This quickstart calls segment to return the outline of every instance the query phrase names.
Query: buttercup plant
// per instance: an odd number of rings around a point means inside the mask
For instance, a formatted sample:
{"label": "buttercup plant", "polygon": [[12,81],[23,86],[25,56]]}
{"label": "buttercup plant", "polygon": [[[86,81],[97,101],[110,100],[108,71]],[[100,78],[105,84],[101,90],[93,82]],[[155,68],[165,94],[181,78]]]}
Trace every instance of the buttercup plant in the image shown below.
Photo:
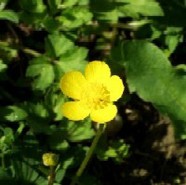
{"label": "buttercup plant", "polygon": [[94,139],[88,151],[75,176],[72,181],[71,185],[77,184],[78,179],[82,174],[89,161],[98,142],[100,137],[103,132],[105,127],[105,123],[111,121],[116,116],[117,112],[117,107],[112,103],[119,99],[122,95],[124,90],[124,86],[121,79],[115,75],[111,76],[111,71],[109,67],[105,62],[99,61],[93,61],[88,63],[85,69],[85,74],[83,75],[80,71],[75,71],[67,72],[61,79],[60,83],[60,87],[63,93],[74,101],[65,102],[62,106],[62,114],[67,118],[74,121],[78,121],[84,119],[90,115],[91,120],[98,123],[98,130]]}
{"label": "buttercup plant", "polygon": [[[111,184],[151,184],[186,184],[186,178],[184,178],[186,163],[184,152],[186,148],[184,140],[186,140],[186,70],[185,33],[186,0],[174,0],[170,1],[156,0],[68,0],[0,0],[0,185],[12,184],[29,185],[70,185],[69,181],[76,185]],[[135,176],[136,168],[145,169],[144,174]],[[124,91],[124,95],[121,100],[122,108],[121,112],[117,101]],[[127,83],[127,93],[122,81],[124,76]],[[167,155],[169,156],[167,165],[161,165],[163,160],[167,162]],[[104,58],[110,58],[109,62],[104,62]],[[94,158],[89,166],[91,154]],[[162,133],[157,135],[157,128]],[[116,75],[121,74],[121,79]],[[155,142],[159,147],[154,147]],[[87,58],[91,58],[88,63]],[[129,144],[134,144],[131,148]]]}

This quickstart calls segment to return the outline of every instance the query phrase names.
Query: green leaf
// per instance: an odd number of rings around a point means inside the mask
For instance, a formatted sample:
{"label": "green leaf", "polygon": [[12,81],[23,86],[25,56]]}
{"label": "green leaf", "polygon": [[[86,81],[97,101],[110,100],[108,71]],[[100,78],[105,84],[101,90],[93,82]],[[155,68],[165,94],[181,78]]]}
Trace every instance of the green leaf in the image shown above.
{"label": "green leaf", "polygon": [[0,184],[15,185],[15,182],[14,184],[13,179],[10,175],[7,170],[6,170],[2,167],[0,167]]}
{"label": "green leaf", "polygon": [[93,128],[92,130],[91,121],[89,119],[85,119],[87,120],[77,122],[69,121],[63,122],[61,125],[61,129],[60,127],[59,131],[64,138],[70,140],[68,141],[76,142],[88,139],[91,139],[94,135],[95,134]]}
{"label": "green leaf", "polygon": [[174,122],[175,130],[178,137],[182,138],[186,138],[186,93],[186,77],[185,73],[182,73],[173,67],[172,67],[170,62],[159,48],[152,44],[144,41],[131,41],[123,43],[120,49],[120,61],[122,65],[126,68],[127,82],[129,86],[131,92],[137,92],[139,96],[143,99],[152,103],[157,109],[163,113],[168,115]]}
{"label": "green leaf", "polygon": [[57,131],[52,133],[52,134],[49,138],[49,142],[51,149],[58,150],[63,151],[61,150],[66,150],[69,146],[68,142],[65,140],[64,141],[64,136],[62,135],[60,130]]}
{"label": "green leaf", "polygon": [[62,2],[62,0],[48,0],[49,7],[52,13],[55,14],[58,10],[58,9]]}
{"label": "green leaf", "polygon": [[63,158],[65,160],[61,162],[61,166],[60,167],[56,172],[56,178],[55,178],[57,182],[61,182],[65,176],[68,168],[72,165],[74,161],[74,157],[70,156],[71,157],[67,156],[69,157]]}
{"label": "green leaf", "polygon": [[78,3],[79,5],[84,6],[88,6],[90,2],[89,0],[79,0]]}
{"label": "green leaf", "polygon": [[58,16],[58,20],[60,21],[62,29],[65,30],[70,30],[75,29],[85,24],[89,24],[91,21],[93,16],[91,12],[85,7],[81,7],[79,6],[77,7],[69,8],[65,10],[64,11],[61,16]]}
{"label": "green leaf", "polygon": [[58,57],[62,54],[66,53],[68,50],[72,49],[74,45],[72,41],[71,41],[63,35],[62,34],[54,33],[56,34],[49,35],[48,38],[47,38],[45,43],[47,54],[53,57]]}
{"label": "green leaf", "polygon": [[28,0],[30,1],[26,0],[20,0],[20,2],[19,2],[23,10],[25,10],[32,13],[41,13],[45,11],[46,7],[46,6],[43,1],[44,0]]}
{"label": "green leaf", "polygon": [[59,91],[59,80],[58,83],[57,83],[49,88],[45,96],[45,99],[44,104],[48,109],[49,110],[53,113],[55,114],[53,118],[56,121],[62,120],[63,116],[61,111],[61,107],[65,100],[65,97],[62,92],[60,94]]}
{"label": "green leaf", "polygon": [[97,16],[98,14],[98,19],[102,21],[113,23],[117,23],[118,22],[119,14],[118,10],[116,9],[112,9],[114,10],[111,10],[107,12],[103,12],[99,14],[98,12]]}
{"label": "green leaf", "polygon": [[5,71],[6,68],[7,70],[7,65],[3,63],[3,62],[0,58],[0,73]]}
{"label": "green leaf", "polygon": [[45,57],[39,57],[34,59],[30,62],[30,64],[28,68],[27,67],[26,75],[27,77],[31,77],[33,78],[33,82],[32,83],[33,89],[38,90],[44,90],[51,85],[54,80],[55,75],[54,73],[52,63],[51,65]]}
{"label": "green leaf", "polygon": [[42,185],[47,184],[47,179],[46,179],[40,175],[39,174],[37,170],[36,165],[38,165],[38,163],[37,162],[30,159],[26,159],[26,161],[22,160],[23,161],[13,160],[12,159],[13,168],[15,171],[15,177],[16,181],[20,183],[21,184],[26,184],[26,182],[30,184]]}
{"label": "green leaf", "polygon": [[57,21],[54,17],[48,16],[43,20],[43,23],[47,31],[51,33],[55,32],[60,28],[60,24],[58,20]]}
{"label": "green leaf", "polygon": [[109,160],[107,159],[111,158],[116,162],[122,163],[120,162],[122,162],[124,158],[128,157],[129,151],[129,146],[125,144],[124,140],[120,139],[121,140],[114,140],[110,142],[112,143],[109,143],[109,145],[105,150],[104,147],[101,147],[97,148],[96,152],[99,158],[99,159],[104,160]]}
{"label": "green leaf", "polygon": [[54,68],[55,68],[55,72],[57,79],[60,79],[61,75],[69,71],[76,70],[81,71],[83,72],[85,67],[87,63],[85,60],[86,56],[87,58],[87,53],[88,53],[87,49],[80,47],[74,47],[73,49],[62,55],[61,54],[60,60],[61,61],[57,63]]}
{"label": "green leaf", "polygon": [[[91,10],[94,14],[97,20],[106,22],[111,23],[109,22],[113,23],[117,23],[119,16],[119,12],[117,8],[117,2],[104,0],[101,1],[97,0],[94,0],[90,1],[90,4]],[[122,5],[125,3],[122,2],[118,2]]]}
{"label": "green leaf", "polygon": [[64,97],[65,96],[61,93],[60,95],[55,95],[57,96],[53,95],[53,97],[55,102],[54,103],[53,110],[56,115],[54,119],[56,121],[62,120],[63,116],[61,111],[61,107],[65,100]]}
{"label": "green leaf", "polygon": [[36,137],[32,131],[31,132],[27,132],[27,133],[22,135],[22,139],[19,142],[19,149],[21,158],[23,159],[23,157],[29,159],[33,159],[33,160],[41,162],[41,149],[39,145],[39,141],[36,138]]}
{"label": "green leaf", "polygon": [[71,7],[78,3],[79,0],[64,0],[62,5],[64,8]]}
{"label": "green leaf", "polygon": [[48,112],[46,108],[43,104],[38,101],[37,103],[32,102],[28,102],[25,107],[26,107],[27,111],[28,113],[29,111],[29,114],[35,115],[43,118],[47,118],[49,116]]}
{"label": "green leaf", "polygon": [[172,53],[173,53],[180,41],[181,42],[183,41],[182,28],[176,27],[168,27],[166,31],[164,32],[166,33],[165,42],[168,47],[169,54],[168,56]]}
{"label": "green leaf", "polygon": [[3,152],[5,154],[7,153],[11,153],[12,150],[11,149],[13,143],[15,139],[14,133],[12,129],[8,127],[4,127],[6,128],[0,128],[3,133],[3,134],[0,138],[0,149],[2,153],[1,152],[1,156]]}
{"label": "green leaf", "polygon": [[94,135],[95,134],[94,131],[91,127],[91,121],[88,120],[84,120],[84,121],[77,123],[79,122],[68,122],[67,130],[68,134],[68,139],[71,141],[78,142],[76,141],[81,141],[87,139],[91,139]]}
{"label": "green leaf", "polygon": [[2,11],[6,6],[9,0],[0,0],[0,11]]}
{"label": "green leaf", "polygon": [[8,43],[6,42],[0,42],[0,53],[1,59],[7,63],[10,61],[11,61],[18,56],[18,54],[17,49],[10,47]]}
{"label": "green leaf", "polygon": [[21,107],[17,106],[9,106],[7,107],[1,108],[0,111],[0,116],[2,120],[11,121],[11,122],[15,122],[19,121],[24,120],[26,119],[28,115],[26,111]]}
{"label": "green leaf", "polygon": [[2,10],[4,11],[0,11],[0,20],[8,20],[12,22],[17,23],[19,22],[19,18],[17,13],[16,13],[11,10]]}
{"label": "green leaf", "polygon": [[155,1],[157,0],[125,0],[121,2],[125,3],[124,2],[128,4],[121,6],[120,5],[118,9],[119,9],[122,16],[124,15],[125,16],[138,17],[139,15],[148,16],[162,16],[164,15],[163,11],[158,2]]}
{"label": "green leaf", "polygon": [[[44,23],[47,15],[46,12],[38,13],[32,13],[25,11],[21,11],[19,15],[20,15],[20,19],[21,21],[26,23],[27,25],[31,25],[35,27],[36,29],[40,29],[43,28]],[[26,31],[29,32],[29,29]]]}
{"label": "green leaf", "polygon": [[44,105],[38,101],[39,102],[27,102],[29,103],[25,104],[25,107],[29,115],[28,116],[27,121],[28,125],[32,128],[33,131],[37,133],[49,133],[51,132],[50,128],[49,123],[51,120],[50,115],[48,111]]}
{"label": "green leaf", "polygon": [[119,18],[122,17],[126,17],[139,18],[141,15],[146,16],[163,16],[163,11],[161,7],[158,2],[155,1],[157,0],[121,0],[113,1],[101,0],[103,1],[96,0],[92,0],[90,6],[91,4],[91,9],[94,13],[96,17],[96,19],[106,22],[108,22],[117,23]]}

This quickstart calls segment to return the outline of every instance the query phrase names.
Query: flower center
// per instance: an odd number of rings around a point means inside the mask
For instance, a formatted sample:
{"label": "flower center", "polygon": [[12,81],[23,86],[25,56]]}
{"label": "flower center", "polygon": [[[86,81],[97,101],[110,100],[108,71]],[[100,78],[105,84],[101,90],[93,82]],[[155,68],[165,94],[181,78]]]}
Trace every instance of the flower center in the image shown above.
{"label": "flower center", "polygon": [[110,102],[110,93],[107,89],[103,84],[91,83],[87,88],[82,91],[81,101],[87,108],[95,110],[100,109],[102,109],[106,107]]}

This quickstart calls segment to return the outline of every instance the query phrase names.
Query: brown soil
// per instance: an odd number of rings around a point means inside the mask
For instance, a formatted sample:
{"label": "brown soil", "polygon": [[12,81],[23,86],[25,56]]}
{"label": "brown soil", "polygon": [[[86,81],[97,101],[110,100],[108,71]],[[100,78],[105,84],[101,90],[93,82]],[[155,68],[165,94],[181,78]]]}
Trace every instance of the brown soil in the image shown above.
{"label": "brown soil", "polygon": [[144,102],[134,95],[129,103],[122,108],[121,113],[123,117],[124,123],[122,129],[118,133],[111,136],[115,139],[117,137],[125,139],[126,143],[130,144],[130,153],[129,158],[125,159],[123,163],[118,165],[112,161],[102,162],[97,165],[95,160],[92,161],[89,167],[94,169],[103,172],[99,177],[103,185],[174,185],[172,184],[186,185],[186,141],[176,141],[174,135],[174,129],[170,119],[164,116],[159,114],[157,110],[150,104]]}

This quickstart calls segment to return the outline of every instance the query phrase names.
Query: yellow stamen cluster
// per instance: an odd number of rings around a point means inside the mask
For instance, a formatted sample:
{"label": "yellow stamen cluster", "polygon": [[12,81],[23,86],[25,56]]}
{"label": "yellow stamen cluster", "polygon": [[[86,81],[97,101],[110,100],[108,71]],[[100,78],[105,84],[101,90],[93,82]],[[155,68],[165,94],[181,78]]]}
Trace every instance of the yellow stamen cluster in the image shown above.
{"label": "yellow stamen cluster", "polygon": [[108,105],[109,102],[110,104],[110,94],[106,87],[105,87],[101,84],[97,84],[93,83],[89,85],[89,88],[85,88],[82,92],[81,101],[82,105],[92,110],[95,110],[102,109]]}

